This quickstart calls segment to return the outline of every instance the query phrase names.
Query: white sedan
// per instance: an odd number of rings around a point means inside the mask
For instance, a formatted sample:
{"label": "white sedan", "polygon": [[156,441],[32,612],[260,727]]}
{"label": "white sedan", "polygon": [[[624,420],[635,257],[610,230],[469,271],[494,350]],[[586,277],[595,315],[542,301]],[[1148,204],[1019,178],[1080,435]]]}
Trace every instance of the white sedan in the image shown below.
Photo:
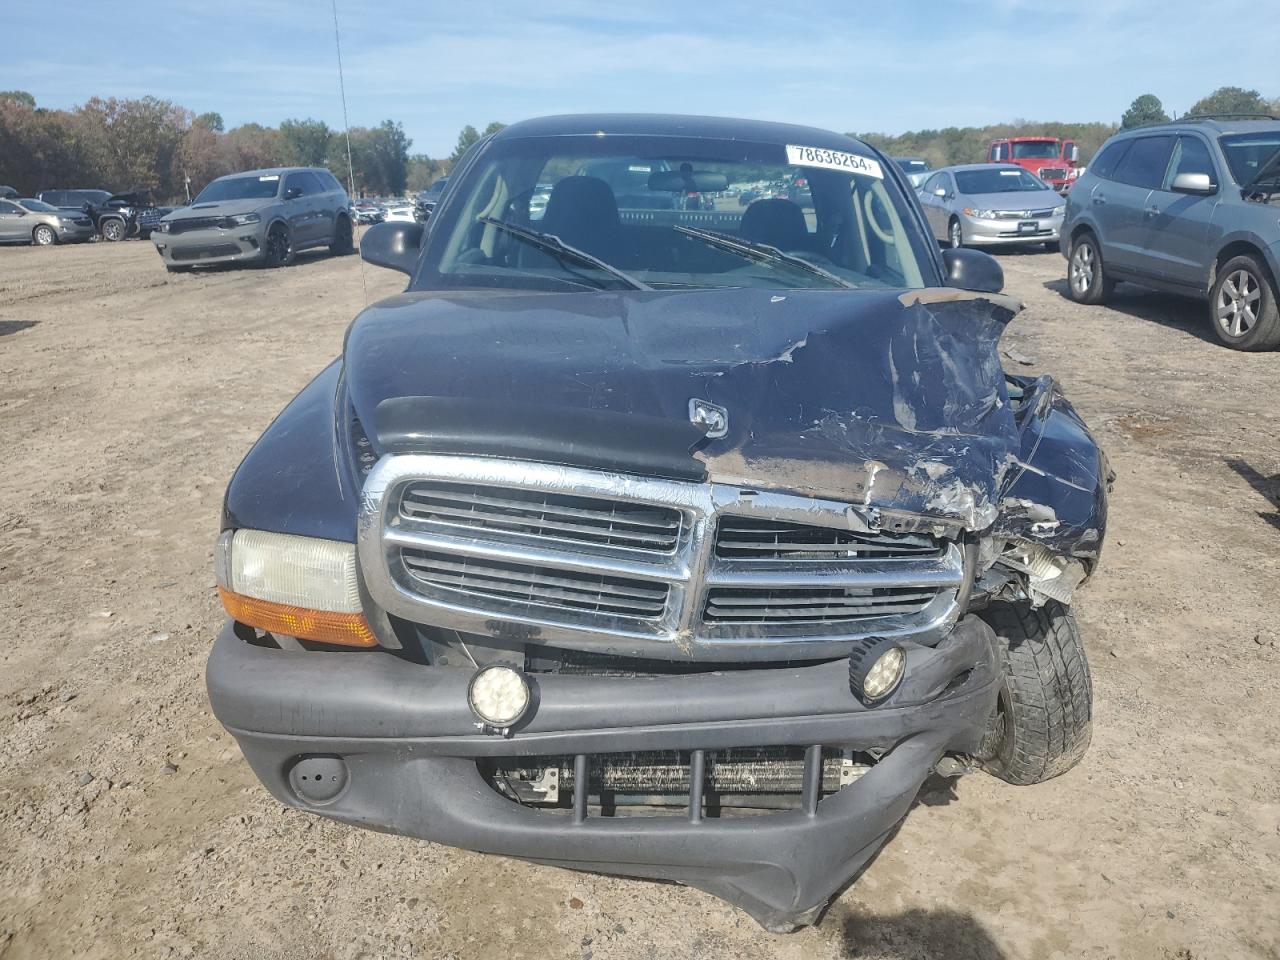
{"label": "white sedan", "polygon": [[392,206],[387,208],[385,217],[385,221],[390,222],[415,222],[415,207],[411,204],[405,204]]}

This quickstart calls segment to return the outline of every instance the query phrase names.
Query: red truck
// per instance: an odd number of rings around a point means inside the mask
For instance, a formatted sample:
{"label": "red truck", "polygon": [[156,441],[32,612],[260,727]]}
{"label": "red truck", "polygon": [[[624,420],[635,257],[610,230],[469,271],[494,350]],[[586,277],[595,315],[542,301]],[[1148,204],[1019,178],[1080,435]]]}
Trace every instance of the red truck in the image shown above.
{"label": "red truck", "polygon": [[1060,193],[1065,194],[1081,172],[1078,162],[1078,147],[1073,140],[1061,140],[1051,137],[1012,137],[990,141],[987,162],[996,163],[1010,163],[1020,166],[1039,177]]}

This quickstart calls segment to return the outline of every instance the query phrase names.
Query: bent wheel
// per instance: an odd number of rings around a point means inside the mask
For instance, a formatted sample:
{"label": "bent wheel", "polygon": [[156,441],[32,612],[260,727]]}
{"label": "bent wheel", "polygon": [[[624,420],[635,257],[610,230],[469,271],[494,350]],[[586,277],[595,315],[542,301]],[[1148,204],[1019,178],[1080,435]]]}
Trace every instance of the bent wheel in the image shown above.
{"label": "bent wheel", "polygon": [[1076,621],[1069,609],[1054,600],[1034,609],[1026,601],[1015,603],[997,602],[982,614],[1005,648],[1005,672],[995,712],[979,755],[987,771],[1008,783],[1023,785],[1042,782],[1064,773],[1081,760],[1091,740],[1092,680]]}

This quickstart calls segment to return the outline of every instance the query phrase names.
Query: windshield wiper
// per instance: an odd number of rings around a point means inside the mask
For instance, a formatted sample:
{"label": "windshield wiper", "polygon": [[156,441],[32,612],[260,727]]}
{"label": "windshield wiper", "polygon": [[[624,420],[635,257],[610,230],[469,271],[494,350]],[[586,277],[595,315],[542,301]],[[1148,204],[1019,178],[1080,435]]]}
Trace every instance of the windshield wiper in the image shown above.
{"label": "windshield wiper", "polygon": [[561,261],[570,261],[599,270],[606,273],[635,290],[652,290],[653,288],[616,267],[584,251],[566,244],[558,237],[552,234],[544,233],[490,216],[477,217],[477,222],[500,229]]}
{"label": "windshield wiper", "polygon": [[675,231],[704,241],[711,245],[757,262],[784,264],[848,289],[857,289],[855,285],[802,258],[788,254],[771,245],[701,228],[676,226]]}

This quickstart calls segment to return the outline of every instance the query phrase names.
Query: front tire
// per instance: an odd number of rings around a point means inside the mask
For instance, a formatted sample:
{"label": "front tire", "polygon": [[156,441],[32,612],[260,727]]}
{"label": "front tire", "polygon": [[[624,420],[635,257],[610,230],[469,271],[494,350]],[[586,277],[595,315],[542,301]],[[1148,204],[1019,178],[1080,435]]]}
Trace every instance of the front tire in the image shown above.
{"label": "front tire", "polygon": [[114,242],[123,241],[126,237],[126,228],[124,222],[116,218],[110,218],[102,221],[100,225],[100,233],[103,239],[109,241]]}
{"label": "front tire", "polygon": [[269,227],[265,242],[264,267],[273,268],[291,265],[294,261],[296,256],[290,231],[286,225],[278,222]]}
{"label": "front tire", "polygon": [[1226,346],[1245,351],[1270,350],[1280,346],[1280,312],[1277,308],[1276,292],[1265,269],[1251,256],[1243,255],[1231,259],[1218,270],[1210,295],[1210,318],[1216,335]]}
{"label": "front tire", "polygon": [[35,227],[32,234],[32,245],[43,246],[55,245],[58,241],[56,233],[51,227],[42,224]]}
{"label": "front tire", "polygon": [[953,217],[949,223],[948,232],[948,243],[951,249],[958,249],[964,246],[963,228],[959,220]]}
{"label": "front tire", "polygon": [[335,231],[333,241],[329,247],[331,255],[338,256],[348,255],[354,252],[353,231],[350,219],[346,217],[339,217],[335,227]]}
{"label": "front tire", "polygon": [[1037,609],[1025,602],[996,602],[982,615],[1005,647],[1005,670],[997,707],[980,755],[986,771],[1011,784],[1028,785],[1051,779],[1074,767],[1084,754],[1091,740],[1092,687],[1089,667],[1072,611],[1054,600]]}
{"label": "front tire", "polygon": [[1067,284],[1069,297],[1075,302],[1088,305],[1104,304],[1114,292],[1115,282],[1109,279],[1106,275],[1097,239],[1092,233],[1085,232],[1073,240],[1069,257]]}

